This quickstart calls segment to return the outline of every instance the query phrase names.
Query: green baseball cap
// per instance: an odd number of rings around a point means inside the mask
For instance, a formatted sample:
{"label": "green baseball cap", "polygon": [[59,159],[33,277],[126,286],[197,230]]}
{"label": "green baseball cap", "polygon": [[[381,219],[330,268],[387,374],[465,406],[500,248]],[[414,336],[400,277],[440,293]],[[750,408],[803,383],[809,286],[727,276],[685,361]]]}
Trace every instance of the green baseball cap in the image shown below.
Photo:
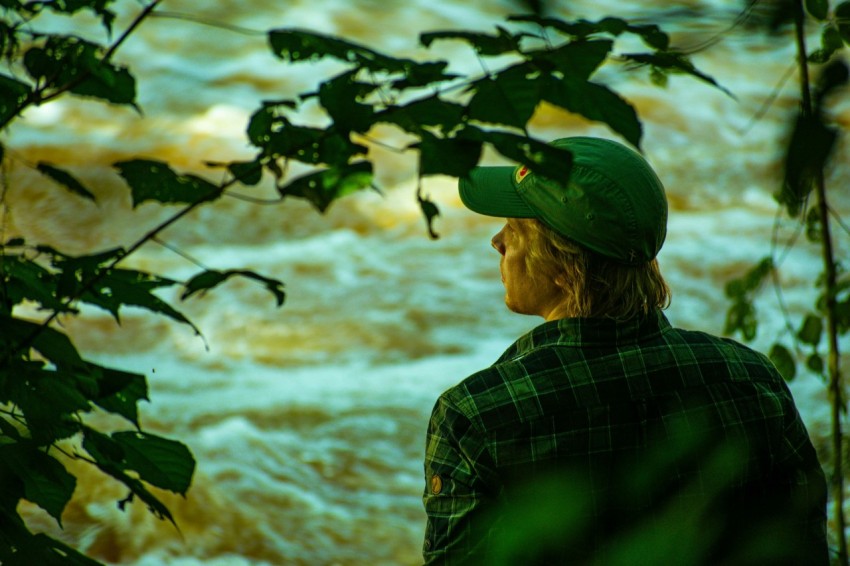
{"label": "green baseball cap", "polygon": [[570,151],[573,163],[565,163],[563,179],[552,179],[536,174],[525,166],[475,167],[468,176],[459,180],[460,197],[466,207],[483,215],[508,218],[537,218],[563,236],[599,254],[625,264],[635,265],[652,260],[660,250],[666,237],[667,201],[663,185],[647,161],[637,152],[615,141],[591,137],[570,137],[553,141],[550,145]]}

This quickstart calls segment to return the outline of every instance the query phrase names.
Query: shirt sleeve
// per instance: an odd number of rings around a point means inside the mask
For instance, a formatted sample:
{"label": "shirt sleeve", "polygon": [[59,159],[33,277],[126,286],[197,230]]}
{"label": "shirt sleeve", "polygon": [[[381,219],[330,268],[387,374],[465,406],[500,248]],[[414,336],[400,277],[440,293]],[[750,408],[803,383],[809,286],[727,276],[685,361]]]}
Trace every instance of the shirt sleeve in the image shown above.
{"label": "shirt sleeve", "polygon": [[449,565],[475,563],[485,552],[487,533],[487,510],[495,495],[494,486],[495,472],[482,434],[477,431],[470,420],[444,394],[436,403],[430,421],[426,441],[424,505],[427,517],[423,556],[427,565]]}

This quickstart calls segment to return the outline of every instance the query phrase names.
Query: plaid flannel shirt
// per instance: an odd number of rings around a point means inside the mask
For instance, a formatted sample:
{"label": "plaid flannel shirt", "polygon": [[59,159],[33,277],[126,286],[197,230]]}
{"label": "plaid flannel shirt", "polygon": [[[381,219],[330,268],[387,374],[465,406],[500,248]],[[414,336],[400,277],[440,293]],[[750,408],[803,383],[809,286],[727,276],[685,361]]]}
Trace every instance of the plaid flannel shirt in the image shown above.
{"label": "plaid flannel shirt", "polygon": [[[650,546],[657,559],[683,564],[724,563],[749,551],[754,563],[825,564],[827,560],[825,525],[826,485],[816,454],[787,387],[768,358],[736,342],[702,333],[672,328],[660,310],[648,317],[622,323],[598,319],[566,319],[544,323],[516,341],[491,367],[474,374],[443,393],[434,407],[427,435],[424,502],[427,521],[423,555],[427,564],[602,563],[635,549],[626,545],[636,526],[666,543]],[[686,523],[694,529],[676,531]]]}

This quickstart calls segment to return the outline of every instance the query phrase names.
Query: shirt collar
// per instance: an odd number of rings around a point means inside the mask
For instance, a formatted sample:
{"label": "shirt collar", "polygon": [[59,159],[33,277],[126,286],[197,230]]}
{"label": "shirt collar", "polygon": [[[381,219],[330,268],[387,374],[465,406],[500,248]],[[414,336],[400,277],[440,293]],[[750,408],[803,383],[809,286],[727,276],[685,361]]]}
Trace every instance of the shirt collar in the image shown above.
{"label": "shirt collar", "polygon": [[638,317],[623,321],[617,321],[605,318],[566,318],[543,323],[521,337],[502,354],[497,363],[522,356],[535,349],[548,346],[586,347],[593,346],[621,346],[638,343],[655,337],[669,329],[671,325],[659,308],[645,316]]}

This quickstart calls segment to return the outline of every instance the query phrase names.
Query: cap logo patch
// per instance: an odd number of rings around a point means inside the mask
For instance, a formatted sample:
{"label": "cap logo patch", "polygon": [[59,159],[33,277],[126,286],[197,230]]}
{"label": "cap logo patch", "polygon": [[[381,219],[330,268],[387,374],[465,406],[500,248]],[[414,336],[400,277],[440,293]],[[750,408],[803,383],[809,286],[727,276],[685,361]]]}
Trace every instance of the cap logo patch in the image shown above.
{"label": "cap logo patch", "polygon": [[521,183],[528,175],[531,171],[527,166],[523,165],[517,168],[515,174],[515,180],[517,184]]}

